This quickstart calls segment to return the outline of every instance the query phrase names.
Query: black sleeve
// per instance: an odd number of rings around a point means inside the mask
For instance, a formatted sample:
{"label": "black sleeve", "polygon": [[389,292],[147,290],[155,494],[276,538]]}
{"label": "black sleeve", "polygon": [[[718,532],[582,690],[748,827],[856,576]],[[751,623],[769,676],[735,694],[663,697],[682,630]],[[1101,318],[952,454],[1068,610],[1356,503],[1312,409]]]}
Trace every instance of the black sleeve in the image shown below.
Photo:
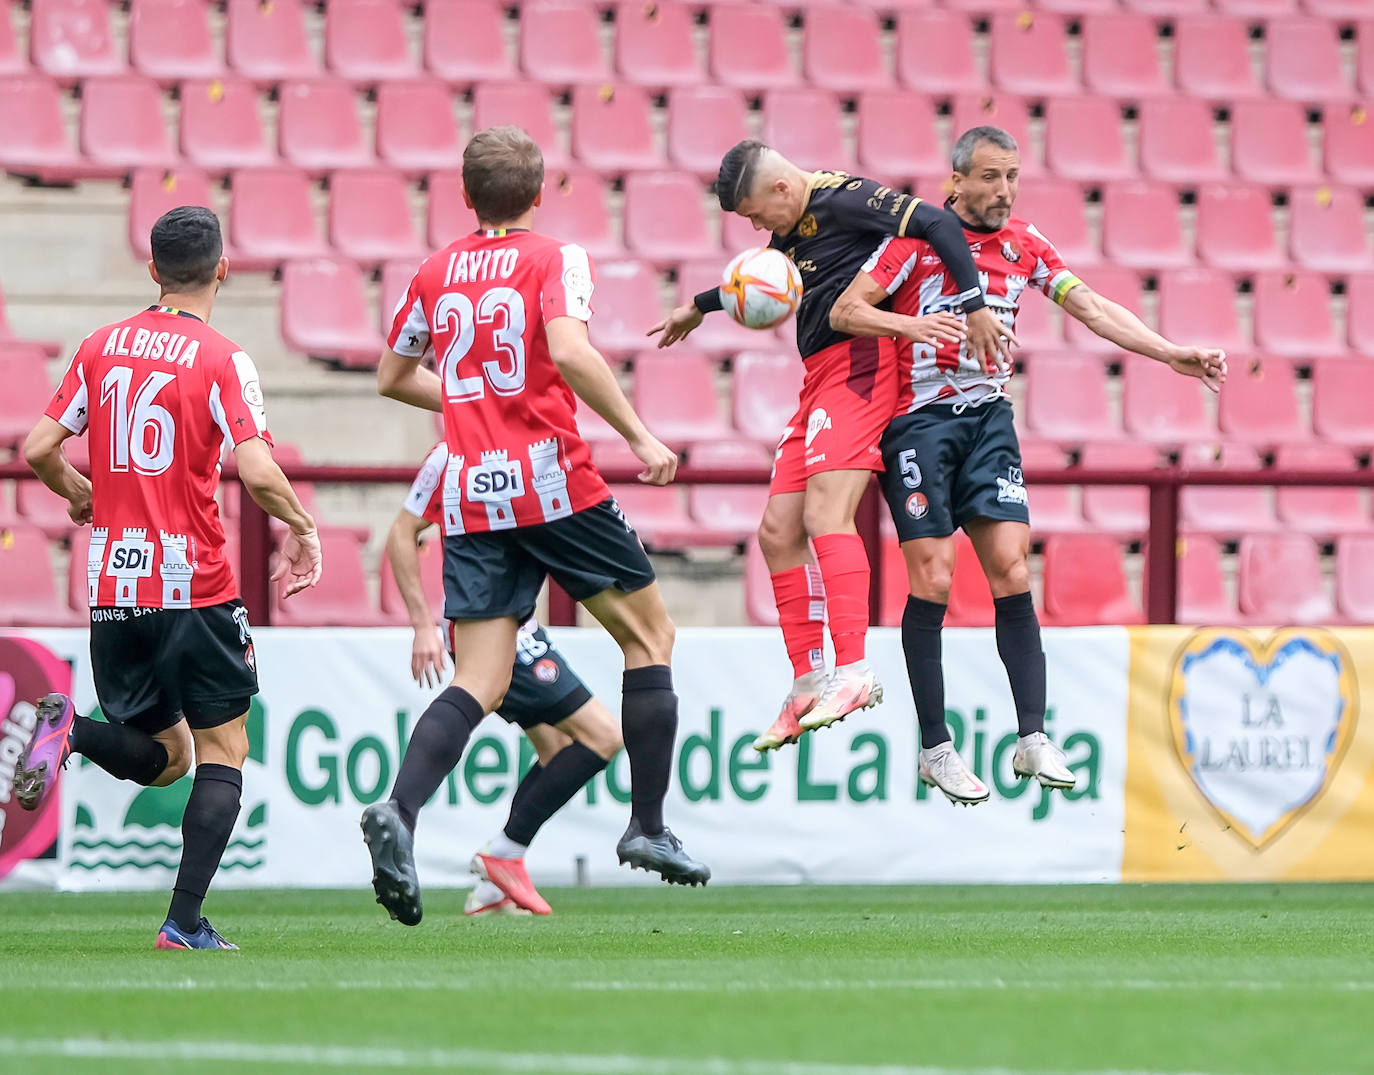
{"label": "black sleeve", "polygon": [[939,256],[953,277],[959,290],[958,299],[965,313],[971,313],[986,306],[977,268],[974,262],[959,218],[950,210],[939,208],[926,201],[917,205],[906,230],[907,235],[925,239]]}
{"label": "black sleeve", "polygon": [[723,310],[723,306],[720,296],[719,288],[710,288],[694,296],[693,303],[702,314]]}

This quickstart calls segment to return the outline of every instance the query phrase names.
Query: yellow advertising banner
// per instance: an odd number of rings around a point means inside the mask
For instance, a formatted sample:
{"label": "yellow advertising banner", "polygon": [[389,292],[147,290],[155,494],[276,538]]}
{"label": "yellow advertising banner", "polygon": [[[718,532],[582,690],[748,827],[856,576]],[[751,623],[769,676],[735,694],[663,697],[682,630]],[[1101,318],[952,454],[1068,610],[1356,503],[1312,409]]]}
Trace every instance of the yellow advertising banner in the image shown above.
{"label": "yellow advertising banner", "polygon": [[1280,628],[1273,629],[1156,627],[1132,630],[1122,881],[1248,880],[1374,880],[1374,629]]}

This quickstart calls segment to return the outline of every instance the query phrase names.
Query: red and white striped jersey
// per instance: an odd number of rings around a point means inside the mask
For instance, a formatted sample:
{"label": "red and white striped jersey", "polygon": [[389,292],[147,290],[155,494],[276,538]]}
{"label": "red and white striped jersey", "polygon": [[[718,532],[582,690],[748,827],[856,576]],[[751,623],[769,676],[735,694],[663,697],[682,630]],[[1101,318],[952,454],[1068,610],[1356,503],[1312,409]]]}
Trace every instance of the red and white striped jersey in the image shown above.
{"label": "red and white striped jersey", "polygon": [[424,261],[394,315],[387,345],[398,354],[419,359],[432,343],[443,388],[445,434],[449,453],[442,482],[444,534],[498,530],[549,522],[593,506],[611,495],[577,430],[574,395],[551,359],[544,330],[548,321],[565,316],[589,322],[594,281],[591,261],[583,248],[525,230],[481,230],[458,240]]}
{"label": "red and white striped jersey", "polygon": [[223,450],[259,435],[269,441],[258,372],[246,352],[193,315],[170,307],[156,306],[90,334],[78,349],[45,413],[77,435],[88,431],[94,514],[87,567],[89,605],[187,609],[218,604],[238,597],[237,584],[225,554],[225,538],[215,499]]}
{"label": "red and white striped jersey", "polygon": [[[1082,282],[1068,269],[1052,243],[1031,224],[1013,215],[1005,226],[993,232],[964,228],[979,274],[987,305],[1008,328],[1013,330],[1022,294],[1028,286],[1039,290],[1060,305],[1070,290]],[[989,394],[1000,393],[1011,377],[1011,371],[988,375],[977,358],[967,353],[965,344],[916,345],[904,341],[901,348],[897,413],[907,413],[933,402],[977,402]],[[947,310],[962,315],[956,286],[939,257],[924,240],[890,238],[883,241],[863,268],[893,297],[893,311],[916,317]]]}

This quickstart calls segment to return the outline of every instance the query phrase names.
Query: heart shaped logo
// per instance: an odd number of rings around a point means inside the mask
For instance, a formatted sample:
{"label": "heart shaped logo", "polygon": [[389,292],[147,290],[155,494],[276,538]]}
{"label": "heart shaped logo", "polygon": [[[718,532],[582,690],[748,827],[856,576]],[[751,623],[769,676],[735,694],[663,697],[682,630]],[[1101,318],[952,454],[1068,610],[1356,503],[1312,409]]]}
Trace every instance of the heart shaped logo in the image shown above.
{"label": "heart shaped logo", "polygon": [[1332,634],[1319,629],[1283,629],[1262,642],[1245,630],[1205,629],[1189,637],[1175,660],[1169,697],[1169,718],[1176,750],[1196,787],[1233,830],[1258,850],[1274,839],[1320,796],[1331,781],[1352,738],[1358,714],[1357,687],[1352,659]]}

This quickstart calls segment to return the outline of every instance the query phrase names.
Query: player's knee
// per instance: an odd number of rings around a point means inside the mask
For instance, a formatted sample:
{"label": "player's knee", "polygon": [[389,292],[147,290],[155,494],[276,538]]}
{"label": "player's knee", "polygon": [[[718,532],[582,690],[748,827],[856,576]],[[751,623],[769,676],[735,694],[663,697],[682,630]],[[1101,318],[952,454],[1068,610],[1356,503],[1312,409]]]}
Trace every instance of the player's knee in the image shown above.
{"label": "player's knee", "polygon": [[650,664],[670,664],[675,640],[676,627],[671,619],[665,615],[643,626],[636,641]]}
{"label": "player's knee", "polygon": [[190,751],[180,750],[168,750],[168,763],[156,780],[152,783],[152,787],[166,787],[180,779],[190,771],[192,757]]}
{"label": "player's knee", "polygon": [[793,555],[800,555],[804,560],[808,553],[806,533],[797,529],[790,521],[783,520],[766,511],[757,531],[757,536],[761,550],[766,560]]}
{"label": "player's knee", "polygon": [[990,588],[995,596],[1003,596],[1030,591],[1031,585],[1031,575],[1028,559],[1019,553],[997,558],[989,567],[987,574]]}
{"label": "player's knee", "polygon": [[953,580],[954,558],[938,549],[923,553],[906,552],[910,593],[923,599],[943,603],[948,602]]}
{"label": "player's knee", "polygon": [[807,536],[813,539],[827,534],[854,532],[854,522],[852,515],[846,512],[844,504],[837,500],[814,497],[808,497],[803,513],[803,523]]}

